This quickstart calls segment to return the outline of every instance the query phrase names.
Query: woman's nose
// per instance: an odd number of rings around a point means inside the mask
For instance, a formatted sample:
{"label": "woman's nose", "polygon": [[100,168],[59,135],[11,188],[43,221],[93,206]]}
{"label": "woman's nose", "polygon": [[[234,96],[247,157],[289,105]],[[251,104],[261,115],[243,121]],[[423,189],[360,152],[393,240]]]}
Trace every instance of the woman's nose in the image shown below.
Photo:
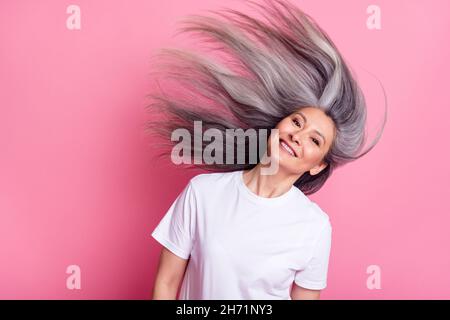
{"label": "woman's nose", "polygon": [[301,138],[299,134],[291,134],[290,139],[298,148],[301,144]]}

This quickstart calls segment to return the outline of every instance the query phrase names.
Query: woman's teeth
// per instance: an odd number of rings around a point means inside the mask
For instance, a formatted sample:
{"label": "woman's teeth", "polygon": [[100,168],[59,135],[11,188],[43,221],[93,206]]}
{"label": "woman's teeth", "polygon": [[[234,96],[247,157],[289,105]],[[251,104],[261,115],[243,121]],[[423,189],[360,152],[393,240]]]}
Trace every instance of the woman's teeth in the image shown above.
{"label": "woman's teeth", "polygon": [[290,154],[294,157],[295,157],[295,153],[293,151],[287,144],[282,141],[281,142],[281,146]]}

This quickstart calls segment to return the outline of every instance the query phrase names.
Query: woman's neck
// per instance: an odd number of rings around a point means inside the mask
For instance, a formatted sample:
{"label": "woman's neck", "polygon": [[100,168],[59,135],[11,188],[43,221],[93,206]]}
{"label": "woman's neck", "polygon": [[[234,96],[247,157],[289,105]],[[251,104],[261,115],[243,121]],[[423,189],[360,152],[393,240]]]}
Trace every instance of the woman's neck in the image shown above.
{"label": "woman's neck", "polygon": [[299,177],[291,176],[287,175],[279,168],[276,174],[269,175],[265,175],[261,174],[261,163],[258,163],[255,167],[249,170],[244,170],[243,175],[243,179],[245,184],[251,191],[259,196],[269,198],[277,197],[289,191],[294,183]]}

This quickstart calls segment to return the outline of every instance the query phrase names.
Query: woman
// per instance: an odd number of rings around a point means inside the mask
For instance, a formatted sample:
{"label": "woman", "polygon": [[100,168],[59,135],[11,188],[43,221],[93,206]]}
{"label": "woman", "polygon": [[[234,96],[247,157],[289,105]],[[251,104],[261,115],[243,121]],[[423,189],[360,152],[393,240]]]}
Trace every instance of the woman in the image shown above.
{"label": "woman", "polygon": [[[263,0],[265,5],[247,1],[262,13],[266,22],[229,9],[217,13],[223,20],[199,15],[187,20],[183,31],[193,31],[220,45],[219,49],[234,59],[228,61],[234,69],[192,52],[177,50],[165,50],[165,56],[175,60],[165,71],[192,95],[185,100],[169,96],[151,95],[157,100],[150,105],[152,111],[161,110],[170,118],[147,123],[149,131],[168,141],[175,129],[184,128],[194,137],[200,134],[194,130],[194,121],[201,121],[205,129],[213,128],[222,132],[233,128],[274,129],[267,140],[259,138],[258,144],[268,143],[266,153],[279,165],[274,173],[265,174],[268,164],[258,156],[258,163],[249,163],[252,152],[245,148],[246,163],[195,163],[191,168],[199,167],[216,172],[200,174],[192,178],[151,235],[163,245],[153,293],[153,299],[175,299],[181,283],[180,299],[319,299],[320,293],[326,286],[332,229],[329,217],[308,195],[318,191],[336,168],[361,157],[372,149],[380,137],[382,129],[369,149],[360,153],[365,142],[366,109],[364,96],[335,45],[313,19],[288,2],[277,0]],[[214,152],[225,154],[230,143],[227,139]],[[202,138],[201,151],[209,144]],[[189,141],[188,148],[199,149]],[[245,139],[244,143],[247,148],[250,142]]]}

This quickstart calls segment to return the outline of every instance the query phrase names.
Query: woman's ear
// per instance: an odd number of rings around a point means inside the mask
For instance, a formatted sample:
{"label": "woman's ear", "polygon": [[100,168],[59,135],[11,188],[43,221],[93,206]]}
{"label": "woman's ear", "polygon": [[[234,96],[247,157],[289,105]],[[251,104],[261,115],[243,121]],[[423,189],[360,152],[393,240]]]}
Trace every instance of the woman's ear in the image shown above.
{"label": "woman's ear", "polygon": [[322,162],[321,164],[316,166],[309,170],[310,174],[311,175],[315,175],[319,173],[324,169],[326,168],[328,164],[326,162]]}

